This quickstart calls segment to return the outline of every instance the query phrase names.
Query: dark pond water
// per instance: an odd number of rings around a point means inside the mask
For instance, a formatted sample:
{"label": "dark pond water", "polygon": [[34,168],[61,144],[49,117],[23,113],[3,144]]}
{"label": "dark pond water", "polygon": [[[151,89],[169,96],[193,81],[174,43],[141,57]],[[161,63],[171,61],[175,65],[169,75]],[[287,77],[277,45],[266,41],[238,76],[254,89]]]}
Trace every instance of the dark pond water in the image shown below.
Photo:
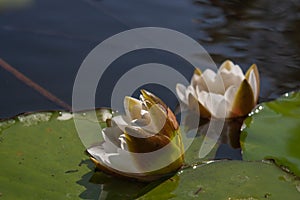
{"label": "dark pond water", "polygon": [[[78,69],[85,56],[98,44],[105,39],[119,32],[138,27],[151,26],[170,28],[184,33],[198,41],[209,53],[217,64],[228,58],[240,64],[245,71],[253,62],[257,64],[261,73],[262,89],[260,95],[261,102],[273,98],[288,91],[299,89],[300,83],[300,11],[300,1],[294,0],[284,1],[264,0],[242,1],[232,0],[228,1],[208,0],[201,0],[197,1],[187,0],[164,1],[158,0],[128,0],[124,1],[120,0],[67,0],[61,1],[35,0],[33,4],[19,10],[0,10],[0,57],[33,80],[69,104],[71,104],[72,87]],[[0,118],[6,118],[23,112],[40,110],[59,109],[61,108],[49,101],[19,81],[0,67]],[[109,106],[111,89],[123,72],[139,64],[150,62],[157,62],[169,65],[179,70],[187,77],[191,76],[192,68],[187,63],[175,56],[164,52],[155,52],[139,51],[122,57],[111,65],[103,84],[99,84],[96,102],[97,106]],[[169,93],[158,87],[155,91],[160,96],[174,109],[177,102],[175,98],[168,98]]]}
{"label": "dark pond water", "polygon": [[[214,0],[174,0],[170,1],[152,0],[66,0],[62,1],[54,0],[35,0],[33,4],[19,10],[0,10],[0,56],[22,73],[54,94],[67,103],[71,105],[73,84],[77,72],[83,60],[92,49],[103,40],[117,33],[133,28],[149,26],[170,28],[184,33],[198,41],[208,52],[218,65],[226,59],[230,59],[239,64],[245,71],[253,62],[258,65],[261,76],[261,86],[260,101],[270,100],[286,92],[300,89],[300,1],[294,0],[285,1],[273,0],[260,0],[244,1],[232,0],[228,1]],[[111,89],[124,72],[137,65],[152,62],[162,63],[174,67],[187,77],[191,77],[193,68],[183,60],[167,52],[143,50],[131,53],[121,57],[113,63],[105,75],[97,90],[96,103],[97,107],[110,106]],[[18,80],[5,70],[0,67],[0,118],[7,118],[23,112],[44,110],[63,109]],[[173,109],[177,106],[177,99],[168,91],[162,87],[155,85],[147,85],[146,88],[153,90]],[[218,155],[221,159],[227,152],[226,147],[220,146]],[[238,158],[240,153],[232,151],[232,157]]]}

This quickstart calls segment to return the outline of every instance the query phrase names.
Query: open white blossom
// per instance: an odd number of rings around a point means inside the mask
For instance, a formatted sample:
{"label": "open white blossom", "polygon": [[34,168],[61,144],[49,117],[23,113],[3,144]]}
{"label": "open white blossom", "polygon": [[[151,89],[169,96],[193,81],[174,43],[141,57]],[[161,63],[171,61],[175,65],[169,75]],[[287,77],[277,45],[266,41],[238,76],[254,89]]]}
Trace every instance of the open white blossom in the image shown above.
{"label": "open white blossom", "polygon": [[176,89],[179,99],[190,109],[200,112],[200,116],[203,118],[231,118],[245,116],[252,110],[258,101],[260,86],[259,73],[256,65],[254,64],[249,68],[245,75],[239,66],[228,60],[226,60],[220,67],[217,73],[216,73],[210,69],[206,69],[203,73],[198,69],[196,69],[191,80],[191,84],[186,87],[181,84],[177,84]]}
{"label": "open white blossom", "polygon": [[136,179],[144,181],[151,181],[166,175],[179,169],[183,163],[183,146],[178,124],[172,111],[157,97],[149,92],[142,90],[140,100],[129,97],[125,97],[124,102],[124,107],[126,116],[116,116],[111,119],[108,124],[109,126],[102,131],[104,142],[89,148],[87,151],[91,156],[92,161],[96,164],[96,167],[105,172],[112,174]]}

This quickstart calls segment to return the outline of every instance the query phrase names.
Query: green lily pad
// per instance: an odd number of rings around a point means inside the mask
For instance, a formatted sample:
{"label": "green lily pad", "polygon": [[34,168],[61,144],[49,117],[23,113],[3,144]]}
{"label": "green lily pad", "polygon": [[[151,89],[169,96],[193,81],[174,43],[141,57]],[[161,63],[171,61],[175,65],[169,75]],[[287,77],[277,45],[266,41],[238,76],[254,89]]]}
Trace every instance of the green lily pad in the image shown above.
{"label": "green lily pad", "polygon": [[295,200],[300,198],[300,182],[293,176],[283,171],[272,163],[271,163],[237,161],[220,161],[204,165],[200,165],[196,168],[191,168],[180,172],[173,177],[167,180],[143,196],[138,199],[141,200],[172,199],[188,200],[193,199],[208,199],[212,200],[229,199],[233,200],[242,199],[247,199],[251,200],[260,199],[288,199]]}
{"label": "green lily pad", "polygon": [[[84,153],[85,149],[78,136],[73,119],[75,117],[80,119],[87,125],[91,123],[98,123],[105,128],[104,115],[108,111],[98,110],[97,114],[98,120],[93,119],[89,112],[73,114],[67,112],[61,113],[57,111],[36,113],[21,115],[8,120],[0,121],[0,157],[1,161],[0,180],[0,199],[103,199],[137,199],[140,195],[140,199],[189,199],[202,197],[206,199],[219,199],[224,197],[258,199],[263,195],[280,199],[281,195],[291,199],[300,198],[296,187],[300,188],[299,182],[295,178],[271,164],[242,162],[218,162],[206,165],[197,166],[193,165],[196,169],[188,168],[181,171],[173,177],[165,181],[159,180],[149,184],[136,182],[118,178],[94,171],[94,165]],[[199,153],[200,147],[204,140],[204,136],[199,135],[194,141],[186,153],[186,164],[194,164],[199,161]],[[215,146],[205,159],[214,157]],[[186,135],[185,139],[193,139]],[[99,141],[102,136],[99,132]],[[257,185],[264,185],[258,188]]]}
{"label": "green lily pad", "polygon": [[[73,118],[75,116],[70,113],[52,112],[44,112],[21,115],[9,120],[0,121],[0,158],[1,162],[0,169],[0,199],[98,199],[100,195],[104,196],[105,191],[110,187],[110,196],[118,197],[121,199],[131,199],[144,184],[139,184],[132,182],[119,180],[99,172],[95,173],[102,176],[102,182],[95,182],[94,165],[85,154],[85,148],[82,144],[75,129]],[[81,113],[81,119],[93,123],[103,123],[101,117],[104,110],[98,110],[97,114],[99,122],[92,122],[89,118],[89,112]],[[111,189],[111,185],[119,185],[123,183],[128,189],[125,191],[119,187]]]}
{"label": "green lily pad", "polygon": [[184,135],[183,135],[182,139],[185,141],[191,140],[193,141],[188,141],[191,143],[188,149],[185,153],[184,157],[185,165],[193,165],[198,164],[202,162],[208,161],[214,159],[215,157],[216,152],[219,145],[219,143],[213,144],[214,145],[211,149],[211,150],[207,155],[203,156],[201,156],[201,152],[200,151],[202,145],[205,140],[206,142],[212,140],[204,135],[197,135],[193,138],[189,138],[188,136]]}
{"label": "green lily pad", "polygon": [[[75,127],[73,118],[75,117],[80,120],[87,126],[92,123],[100,123],[103,129],[106,125],[104,117],[111,110],[105,109],[99,109],[96,113],[98,121],[95,121],[91,112],[85,112],[73,114],[66,112],[53,111],[49,112],[42,112],[20,115],[11,119],[0,121],[0,157],[1,161],[0,180],[0,199],[96,199],[104,197],[107,199],[132,199],[137,197],[144,189],[147,184],[143,183],[134,182],[113,177],[100,172],[94,172],[94,165],[85,154],[85,148],[79,138]],[[192,149],[187,152],[187,161],[193,163],[197,162],[199,148],[203,140],[203,137],[196,137]],[[99,132],[99,142],[103,139]],[[215,151],[212,151],[212,159]],[[158,185],[161,181],[156,182]]]}
{"label": "green lily pad", "polygon": [[243,160],[256,160],[271,159],[275,161],[279,166],[283,166],[297,175],[300,176],[300,106],[300,93],[293,93],[287,94],[277,100],[260,104],[245,121],[243,130],[241,134],[241,145],[243,152]]}

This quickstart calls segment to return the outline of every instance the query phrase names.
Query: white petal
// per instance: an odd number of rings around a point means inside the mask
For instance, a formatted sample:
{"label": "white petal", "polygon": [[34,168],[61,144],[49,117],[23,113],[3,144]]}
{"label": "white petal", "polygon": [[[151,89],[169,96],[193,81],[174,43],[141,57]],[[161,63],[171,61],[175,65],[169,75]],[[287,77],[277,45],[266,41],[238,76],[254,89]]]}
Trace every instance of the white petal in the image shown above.
{"label": "white petal", "polygon": [[145,126],[149,124],[150,124],[151,120],[151,117],[148,111],[142,110],[143,111],[142,113],[142,117],[139,119],[137,119],[133,121],[132,120],[132,124],[136,126]]}
{"label": "white petal", "polygon": [[[135,177],[131,175],[145,176],[147,173],[159,170],[169,165],[180,157],[182,153],[177,146],[178,138],[176,137],[167,145],[165,147],[153,152],[141,154],[142,153],[134,153],[123,150],[119,148],[117,153],[105,153],[102,145],[92,147],[87,150],[91,155],[95,159],[103,166],[117,173],[127,176]],[[180,168],[181,162],[178,162],[178,166],[172,166],[176,168]]]}
{"label": "white petal", "polygon": [[167,114],[163,107],[158,104],[154,104],[149,110],[149,112],[151,120],[150,124],[147,125],[142,128],[154,134],[159,133],[160,131],[164,126],[167,120]]}
{"label": "white petal", "polygon": [[245,77],[241,69],[238,65],[234,65],[231,61],[225,61],[221,66],[218,72],[222,78],[226,89],[230,86],[232,85],[236,85],[236,86],[240,85],[242,81]]}
{"label": "white petal", "polygon": [[187,88],[186,93],[186,97],[185,97],[187,100],[187,105],[190,106],[189,103],[190,103],[189,98],[190,95],[194,96],[197,100],[197,95],[196,91],[193,86],[189,85]]}
{"label": "white petal", "polygon": [[[102,145],[96,145],[98,146],[94,146],[87,149],[87,152],[93,157],[97,160],[102,163],[106,163],[110,164],[110,162],[108,160],[108,156],[109,154],[105,152],[105,151]],[[115,154],[117,154],[116,152]]]}
{"label": "white petal", "polygon": [[228,69],[226,70],[231,70],[232,68],[233,66],[234,68],[234,63],[232,61],[228,60],[227,60],[223,62],[220,67],[219,70]]}
{"label": "white petal", "polygon": [[219,94],[211,93],[207,93],[206,91],[202,91],[200,92],[198,97],[200,102],[209,110],[213,117],[218,118],[224,118],[226,114],[226,102],[224,96]]}
{"label": "white petal", "polygon": [[136,163],[137,163],[134,157],[134,154],[127,151],[125,151],[121,149],[119,149],[118,154],[112,154],[112,155],[108,157],[111,167],[119,171],[121,171],[127,173],[141,173],[141,171],[137,165]]}
{"label": "white petal", "polygon": [[200,84],[200,78],[201,76],[197,74],[194,73],[191,80],[191,84],[193,87],[197,87],[195,86]]}
{"label": "white petal", "polygon": [[206,100],[208,96],[208,92],[204,90],[200,91],[202,90],[197,86],[196,87],[196,96],[198,100],[204,107],[208,109],[206,106]]}
{"label": "white petal", "polygon": [[119,148],[117,153],[106,153],[103,148],[103,146],[99,145],[100,146],[95,146],[88,149],[87,148],[88,153],[103,165],[108,167],[114,170],[119,170],[117,171],[128,173],[139,173],[140,171],[136,165],[135,159],[134,161],[132,154],[126,151],[120,149]]}
{"label": "white petal", "polygon": [[121,149],[128,151],[128,145],[126,141],[125,134],[123,134],[119,137]]}
{"label": "white petal", "polygon": [[198,85],[200,90],[204,90],[209,92],[212,93],[224,94],[225,91],[222,79],[220,76],[213,71],[209,69],[206,69],[201,76],[200,81],[200,85]]}
{"label": "white petal", "polygon": [[125,131],[125,127],[131,124],[131,122],[129,118],[130,117],[124,116],[118,115],[120,116],[116,116],[112,118],[112,125],[115,125],[119,127],[119,130],[120,128],[123,133]]}
{"label": "white petal", "polygon": [[104,143],[103,141],[102,147],[103,145],[103,149],[105,153],[116,153],[118,148],[115,144],[110,141],[105,141]]}
{"label": "white petal", "polygon": [[[127,128],[132,129],[133,129],[133,131],[141,132],[140,137],[149,137],[160,132],[160,131],[164,126],[167,120],[167,115],[166,111],[162,106],[158,104],[153,104],[148,111],[149,112],[145,114],[146,119],[142,121],[142,119],[134,121],[131,126],[124,126],[126,132],[128,132]],[[131,135],[135,136],[134,133]]]}
{"label": "white petal", "polygon": [[124,99],[124,107],[126,115],[130,117],[132,119],[137,119],[141,117],[142,103],[140,100],[130,97],[126,96]]}
{"label": "white petal", "polygon": [[119,138],[122,133],[123,135],[123,132],[117,127],[108,127],[104,129],[103,128],[102,133],[104,140],[103,146],[105,151],[108,152],[116,152],[116,149],[120,147],[121,145]]}
{"label": "white petal", "polygon": [[227,103],[227,110],[231,110],[232,106],[232,105],[234,101],[235,96],[239,87],[240,86],[231,85],[226,91],[224,95],[225,99]]}
{"label": "white petal", "polygon": [[187,88],[183,85],[178,83],[176,86],[176,90],[178,97],[181,101],[187,105],[188,104],[186,96]]}
{"label": "white petal", "polygon": [[207,105],[209,108],[213,116],[217,118],[224,118],[226,115],[226,102],[224,96],[222,95],[211,93],[208,98]]}
{"label": "white petal", "polygon": [[239,66],[240,65],[236,65],[232,62],[228,60],[224,62],[223,62],[219,69],[219,72],[224,71],[222,72],[226,72],[226,71],[236,76],[240,76],[242,79],[244,76],[244,74],[242,70]]}
{"label": "white petal", "polygon": [[255,98],[258,96],[258,88],[256,78],[254,71],[255,70],[251,70],[248,81],[251,87]]}
{"label": "white petal", "polygon": [[187,87],[186,96],[187,100],[190,93],[191,94],[194,96],[196,96],[196,92],[194,87],[190,85]]}
{"label": "white petal", "polygon": [[131,136],[133,137],[140,138],[147,138],[152,136],[153,134],[150,133],[145,131],[144,128],[143,128],[136,126],[129,126],[125,128],[126,133]]}
{"label": "white petal", "polygon": [[228,115],[228,110],[227,103],[224,97],[223,95],[223,97],[214,108],[216,108],[214,112],[215,112],[216,119],[217,118],[226,118]]}
{"label": "white petal", "polygon": [[193,112],[198,113],[200,114],[202,118],[210,118],[211,114],[207,109],[201,102],[198,98],[190,94],[189,97],[189,110],[190,108]]}

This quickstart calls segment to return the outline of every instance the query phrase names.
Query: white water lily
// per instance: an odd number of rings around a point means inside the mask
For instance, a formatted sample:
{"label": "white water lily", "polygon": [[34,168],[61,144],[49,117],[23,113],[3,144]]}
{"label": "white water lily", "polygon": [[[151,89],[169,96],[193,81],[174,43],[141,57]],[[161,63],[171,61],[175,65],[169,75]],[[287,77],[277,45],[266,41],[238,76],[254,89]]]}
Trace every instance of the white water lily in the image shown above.
{"label": "white water lily", "polygon": [[191,84],[186,87],[181,84],[177,84],[176,89],[178,97],[189,109],[199,111],[202,118],[231,118],[245,116],[252,110],[258,101],[260,86],[259,73],[256,65],[254,64],[249,68],[245,75],[239,66],[228,60],[226,60],[220,67],[216,73],[210,69],[207,69],[202,73],[200,69],[196,69],[191,80]]}
{"label": "white water lily", "polygon": [[172,111],[157,97],[149,92],[142,90],[140,100],[129,97],[125,97],[124,101],[124,105],[126,116],[116,116],[111,119],[109,126],[102,131],[104,142],[86,150],[91,156],[92,161],[95,163],[97,168],[105,172],[112,174],[136,179],[144,181],[151,181],[166,175],[179,169],[183,163],[183,146],[178,124]]}

